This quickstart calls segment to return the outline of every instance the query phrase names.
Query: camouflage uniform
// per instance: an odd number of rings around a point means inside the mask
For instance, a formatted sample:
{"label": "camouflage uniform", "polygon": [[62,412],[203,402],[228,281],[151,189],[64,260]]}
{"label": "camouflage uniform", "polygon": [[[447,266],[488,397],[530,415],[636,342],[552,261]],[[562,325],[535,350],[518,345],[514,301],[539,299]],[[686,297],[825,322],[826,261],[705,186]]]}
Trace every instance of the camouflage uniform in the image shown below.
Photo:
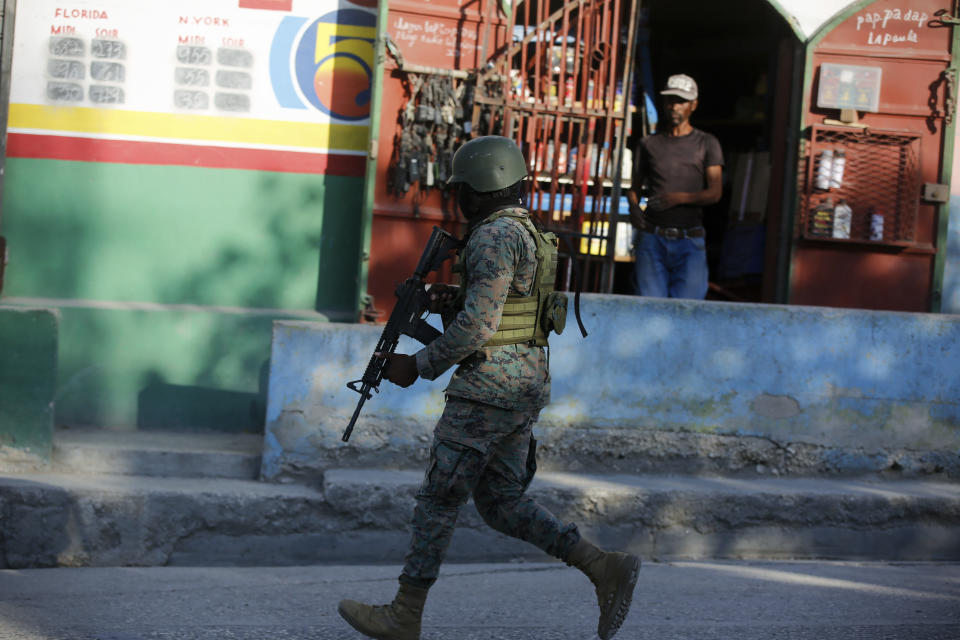
{"label": "camouflage uniform", "polygon": [[461,257],[467,273],[463,308],[446,328],[444,334],[415,355],[420,376],[431,381],[458,362],[468,359],[459,366],[446,390],[447,403],[435,430],[430,461],[417,497],[412,524],[412,540],[400,581],[417,586],[429,586],[435,579],[450,541],[460,507],[472,496],[483,519],[496,530],[529,542],[562,560],[580,537],[575,525],[563,523],[524,494],[537,468],[532,428],[551,391],[546,349],[526,344],[483,347],[496,331],[507,294],[531,295],[536,271],[535,241],[519,221],[507,216],[474,227]]}

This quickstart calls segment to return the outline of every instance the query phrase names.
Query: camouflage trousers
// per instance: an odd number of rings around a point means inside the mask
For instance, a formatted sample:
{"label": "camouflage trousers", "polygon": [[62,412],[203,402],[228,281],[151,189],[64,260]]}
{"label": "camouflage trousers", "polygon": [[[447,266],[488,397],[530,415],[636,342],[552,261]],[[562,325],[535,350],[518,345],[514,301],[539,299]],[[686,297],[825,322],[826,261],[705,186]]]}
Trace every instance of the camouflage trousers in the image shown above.
{"label": "camouflage trousers", "polygon": [[435,581],[452,536],[459,511],[472,494],[476,508],[486,523],[497,531],[531,543],[552,556],[565,559],[569,550],[581,538],[576,525],[564,523],[524,493],[536,472],[535,444],[531,431],[540,411],[514,411],[450,396],[435,430],[430,460],[418,494],[411,525],[412,538],[400,581],[427,588]]}

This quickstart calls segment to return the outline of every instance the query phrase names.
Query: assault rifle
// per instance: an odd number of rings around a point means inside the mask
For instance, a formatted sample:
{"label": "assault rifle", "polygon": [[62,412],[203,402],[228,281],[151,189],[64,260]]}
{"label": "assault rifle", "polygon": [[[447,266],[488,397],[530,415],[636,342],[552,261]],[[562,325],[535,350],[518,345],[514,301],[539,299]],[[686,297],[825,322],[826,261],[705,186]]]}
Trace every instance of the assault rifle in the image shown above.
{"label": "assault rifle", "polygon": [[460,247],[461,242],[451,234],[435,226],[413,275],[396,288],[397,301],[362,378],[347,383],[347,387],[362,395],[342,438],[344,442],[348,441],[365,401],[372,397],[371,389],[378,392],[388,360],[383,354],[393,354],[401,335],[406,335],[425,345],[440,336],[441,332],[425,322],[423,317],[429,306],[429,300],[424,279],[430,272],[438,269],[444,261],[452,256],[452,252]]}

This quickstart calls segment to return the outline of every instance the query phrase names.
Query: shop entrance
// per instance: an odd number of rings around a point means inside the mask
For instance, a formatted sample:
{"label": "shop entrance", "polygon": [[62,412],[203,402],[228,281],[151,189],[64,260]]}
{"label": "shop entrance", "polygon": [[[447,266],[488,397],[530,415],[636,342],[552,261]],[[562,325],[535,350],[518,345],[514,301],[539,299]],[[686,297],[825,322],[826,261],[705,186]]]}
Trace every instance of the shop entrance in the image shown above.
{"label": "shop entrance", "polygon": [[[796,85],[792,71],[802,44],[785,19],[766,0],[730,0],[721,4],[710,0],[690,0],[679,4],[670,0],[647,0],[642,3],[635,71],[637,88],[636,105],[628,148],[634,148],[641,137],[655,129],[661,109],[659,93],[670,74],[682,73],[692,76],[699,84],[699,106],[692,119],[693,126],[715,135],[721,143],[725,159],[723,197],[719,203],[705,209],[710,287],[708,299],[740,301],[775,301],[777,239],[779,231],[789,106]],[[632,292],[632,262],[618,264],[615,293]],[[772,253],[769,267],[765,253]]]}

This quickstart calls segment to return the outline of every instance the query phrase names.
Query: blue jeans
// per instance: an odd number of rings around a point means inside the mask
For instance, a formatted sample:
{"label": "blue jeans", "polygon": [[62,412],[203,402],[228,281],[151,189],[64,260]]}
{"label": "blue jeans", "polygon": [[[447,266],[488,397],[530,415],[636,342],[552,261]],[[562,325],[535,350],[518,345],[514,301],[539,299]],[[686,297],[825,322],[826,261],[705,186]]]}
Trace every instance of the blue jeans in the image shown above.
{"label": "blue jeans", "polygon": [[636,261],[634,275],[635,294],[643,296],[700,299],[704,299],[708,289],[708,271],[704,237],[669,239],[652,233],[637,231],[634,238],[634,245]]}

